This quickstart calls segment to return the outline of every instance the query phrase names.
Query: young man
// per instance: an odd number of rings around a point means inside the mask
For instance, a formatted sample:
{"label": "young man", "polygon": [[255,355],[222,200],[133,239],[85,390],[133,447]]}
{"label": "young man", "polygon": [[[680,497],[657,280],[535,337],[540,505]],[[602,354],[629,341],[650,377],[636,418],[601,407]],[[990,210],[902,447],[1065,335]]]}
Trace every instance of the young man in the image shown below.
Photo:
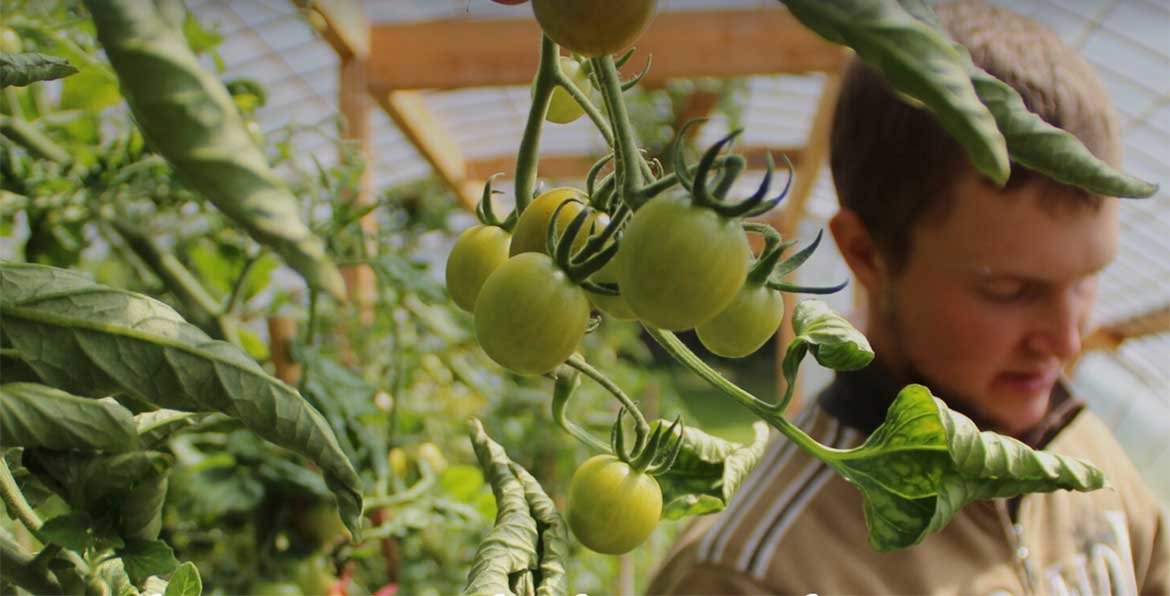
{"label": "young man", "polygon": [[[1014,436],[1035,447],[1089,460],[1105,472],[1112,488],[1088,493],[1059,492],[973,503],[958,513],[950,524],[914,547],[891,553],[877,553],[868,544],[860,492],[818,461],[783,439],[772,447],[725,512],[699,521],[688,530],[651,585],[649,593],[994,594],[1149,594],[1170,592],[1170,556],[1166,525],[1157,503],[1105,426],[1068,392],[1060,370],[1080,349],[1081,336],[1094,301],[1096,276],[1116,255],[1119,201],[1067,187],[1015,165],[1009,184],[1001,190],[978,174],[932,116],[899,100],[873,71],[855,62],[846,72],[834,120],[831,165],[842,208],[829,224],[837,244],[867,296],[866,330],[877,359],[861,372],[841,374],[797,420],[819,442],[841,448],[857,446],[881,421],[901,386],[918,381],[984,428]],[[1110,105],[1091,68],[1050,32],[1022,17],[978,3],[964,2],[935,8],[951,35],[970,50],[976,63],[1020,91],[1031,111],[1074,134],[1102,160],[1118,164],[1118,141]]]}

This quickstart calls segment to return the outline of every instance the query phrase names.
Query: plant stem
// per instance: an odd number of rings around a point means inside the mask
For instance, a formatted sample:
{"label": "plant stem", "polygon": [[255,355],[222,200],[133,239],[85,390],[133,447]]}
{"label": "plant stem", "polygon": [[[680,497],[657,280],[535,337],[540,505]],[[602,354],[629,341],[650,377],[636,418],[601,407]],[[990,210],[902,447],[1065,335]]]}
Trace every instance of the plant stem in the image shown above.
{"label": "plant stem", "polygon": [[610,447],[576,424],[565,415],[568,401],[579,384],[579,371],[562,368],[555,371],[555,383],[551,409],[554,421],[569,434],[584,444],[603,453],[611,452]]}
{"label": "plant stem", "polygon": [[572,355],[565,363],[585,374],[615,396],[626,408],[635,419],[637,432],[641,436],[648,432],[650,427],[643,414],[630,397],[624,393],[620,387],[601,372],[594,368],[578,355]]}
{"label": "plant stem", "polygon": [[24,497],[11,473],[6,461],[0,456],[0,495],[8,512],[13,515],[36,537],[43,523]]}
{"label": "plant stem", "polygon": [[643,167],[647,167],[638,151],[637,139],[624,102],[619,75],[612,56],[606,56],[591,59],[592,66],[597,74],[602,95],[614,129],[615,173],[621,184],[621,198],[632,209],[636,208],[638,195],[643,179]]}
{"label": "plant stem", "polygon": [[764,420],[802,448],[822,461],[833,461],[840,451],[820,444],[776,412],[776,406],[758,399],[750,393],[731,382],[710,367],[684,345],[673,333],[648,326],[643,327],[670,355],[737,402]]}
{"label": "plant stem", "polygon": [[613,146],[614,142],[614,136],[611,128],[604,115],[590,99],[570,80],[558,69],[558,73],[557,80],[568,92],[584,111],[596,127],[608,146]]}
{"label": "plant stem", "polygon": [[559,70],[557,45],[546,36],[542,35],[542,40],[538,70],[533,86],[533,96],[525,128],[518,151],[515,178],[515,196],[516,212],[521,214],[531,201],[538,168],[540,139],[543,122],[549,106]]}
{"label": "plant stem", "polygon": [[14,348],[0,348],[0,357],[12,358],[13,359],[23,360],[23,356],[21,355],[20,351]]}
{"label": "plant stem", "polygon": [[242,270],[235,280],[232,287],[226,302],[221,311],[224,315],[230,315],[242,298],[243,290],[246,280],[252,268],[260,260],[261,254],[250,258],[246,261]]}
{"label": "plant stem", "polygon": [[5,580],[23,588],[34,594],[60,594],[64,591],[56,580],[40,562],[23,551],[20,546],[6,536],[0,534],[0,567],[3,571]]}

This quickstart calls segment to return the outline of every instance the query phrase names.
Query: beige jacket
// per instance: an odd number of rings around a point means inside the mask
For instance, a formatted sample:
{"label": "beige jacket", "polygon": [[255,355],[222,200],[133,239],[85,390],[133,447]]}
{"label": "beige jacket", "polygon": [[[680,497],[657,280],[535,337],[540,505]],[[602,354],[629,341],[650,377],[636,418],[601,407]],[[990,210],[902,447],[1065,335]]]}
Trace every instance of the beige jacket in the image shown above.
{"label": "beige jacket", "polygon": [[[1028,495],[1020,499],[976,502],[961,510],[945,528],[914,547],[891,553],[878,553],[869,546],[860,492],[824,465],[785,439],[776,440],[724,513],[699,519],[686,531],[648,588],[650,594],[1045,594],[1167,594],[1170,590],[1170,556],[1166,523],[1159,505],[1103,422],[1071,399],[1061,386],[1054,394],[1054,406],[1047,423],[1029,442],[1044,449],[1089,460],[1104,471],[1112,487],[1085,494],[1066,491]],[[858,394],[874,394],[874,372],[842,375],[799,420],[801,427],[823,444],[844,448],[857,446],[884,416],[885,402],[858,406]],[[875,384],[888,394],[888,380],[878,378]]]}

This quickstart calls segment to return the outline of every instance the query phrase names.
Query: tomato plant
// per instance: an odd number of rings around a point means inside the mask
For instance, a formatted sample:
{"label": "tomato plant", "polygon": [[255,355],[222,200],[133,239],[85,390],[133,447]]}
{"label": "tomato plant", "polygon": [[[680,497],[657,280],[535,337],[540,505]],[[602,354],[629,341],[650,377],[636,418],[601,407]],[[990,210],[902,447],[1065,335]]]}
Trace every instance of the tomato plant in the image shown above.
{"label": "tomato plant", "polygon": [[573,475],[568,491],[567,514],[569,526],[575,536],[583,545],[597,552],[608,554],[621,554],[629,551],[645,541],[658,524],[662,509],[662,493],[658,484],[651,475],[633,470],[629,464],[611,455],[598,455],[584,462]]}
{"label": "tomato plant", "polygon": [[445,269],[446,286],[455,304],[467,311],[472,311],[481,288],[490,275],[508,259],[509,253],[510,235],[504,230],[495,226],[476,225],[463,232],[457,239],[448,257]]}
{"label": "tomato plant", "polygon": [[[637,315],[630,307],[623,295],[611,295],[595,292],[589,292],[588,297],[592,305],[601,312],[617,320],[632,321],[637,319]],[[601,284],[618,283],[619,258],[621,254],[620,251],[614,258],[591,277],[592,281]]]}
{"label": "tomato plant", "polygon": [[570,356],[584,337],[589,317],[589,303],[583,290],[568,279],[548,255],[533,252],[520,254],[510,259],[491,274],[484,284],[474,308],[476,336],[487,354],[498,363],[521,374],[536,375],[551,371]]}
{"label": "tomato plant", "polygon": [[781,322],[784,312],[783,296],[780,292],[763,285],[745,283],[736,294],[730,303],[712,318],[698,325],[695,330],[703,346],[716,355],[733,358],[743,357],[755,352],[769,339],[774,336]]}
{"label": "tomato plant", "polygon": [[[527,252],[537,252],[548,254],[547,243],[548,227],[554,213],[564,204],[556,218],[557,232],[563,234],[568,225],[585,207],[587,198],[581,190],[568,187],[560,187],[547,191],[532,201],[520,215],[514,228],[509,252],[512,256]],[[575,238],[573,246],[574,250],[581,249],[587,237],[583,234]]]}
{"label": "tomato plant", "polygon": [[690,329],[714,316],[730,303],[744,283],[751,255],[748,241],[739,223],[679,198],[662,197],[652,200],[635,213],[622,239],[618,283],[625,301],[638,318],[654,326],[670,330]]}
{"label": "tomato plant", "polygon": [[533,0],[534,13],[544,32],[559,45],[584,56],[593,57],[620,52],[633,44],[653,19],[656,10],[657,0]]}
{"label": "tomato plant", "polygon": [[[578,119],[585,113],[583,108],[564,87],[558,85],[552,93],[546,119],[551,122],[562,124],[570,123]],[[568,57],[561,57],[559,61],[561,71],[587,98],[592,92],[592,85],[587,72],[575,59]]]}

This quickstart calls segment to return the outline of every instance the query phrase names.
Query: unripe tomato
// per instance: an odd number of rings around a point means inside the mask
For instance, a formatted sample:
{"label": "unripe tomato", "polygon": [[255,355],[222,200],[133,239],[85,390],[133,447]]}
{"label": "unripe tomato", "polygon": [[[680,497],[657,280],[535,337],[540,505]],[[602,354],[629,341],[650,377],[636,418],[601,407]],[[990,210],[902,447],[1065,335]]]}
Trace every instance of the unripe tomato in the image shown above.
{"label": "unripe tomato", "polygon": [[252,584],[250,593],[256,596],[303,596],[304,593],[299,585],[295,583],[284,581],[270,581],[267,580],[258,582]]}
{"label": "unripe tomato", "polygon": [[306,541],[315,546],[322,546],[332,544],[343,538],[347,541],[351,539],[351,534],[341,521],[336,506],[328,503],[316,503],[297,515],[293,524],[298,532]]}
{"label": "unripe tomato", "polygon": [[[621,295],[615,296],[601,294],[592,292],[587,293],[590,302],[596,309],[613,318],[619,320],[631,321],[636,320],[637,316]],[[615,255],[607,264],[590,277],[591,281],[599,283],[618,283],[618,255]]]}
{"label": "unripe tomato", "polygon": [[[557,231],[562,234],[574,218],[584,209],[587,198],[583,191],[568,187],[561,187],[547,191],[532,201],[521,214],[514,228],[509,253],[513,256],[528,252],[537,252],[547,254],[547,234],[549,223],[558,206],[571,199],[576,199],[582,202],[568,204],[560,211],[557,221]],[[573,251],[579,250],[584,244],[588,236],[582,228],[573,242]]]}
{"label": "unripe tomato", "polygon": [[295,567],[294,580],[305,595],[322,595],[327,594],[336,582],[335,570],[333,565],[325,555],[311,555],[310,557],[297,563]]}
{"label": "unripe tomato", "polygon": [[22,42],[18,34],[12,29],[8,27],[0,25],[0,52],[14,53],[18,53],[22,52],[23,46]]}
{"label": "unripe tomato", "polygon": [[566,360],[584,337],[589,317],[589,304],[584,291],[567,277],[548,256],[540,253],[524,253],[511,258],[491,275],[485,283],[475,304],[474,315],[477,339],[487,354],[497,363],[520,374],[537,375],[547,373]]}
{"label": "unripe tomato", "polygon": [[436,445],[430,442],[424,442],[418,446],[418,459],[427,463],[433,473],[438,474],[442,473],[448,467],[448,462]]}
{"label": "unripe tomato", "polygon": [[641,320],[660,328],[675,331],[688,330],[715,316],[731,302],[745,282],[751,254],[749,244],[738,220],[725,218],[708,209],[692,205],[689,200],[671,197],[660,197],[651,200],[638,210],[631,219],[621,241],[621,265],[618,269],[618,282],[626,302]]}
{"label": "unripe tomato", "polygon": [[646,540],[658,524],[662,509],[662,493],[657,481],[650,475],[633,471],[628,464],[611,455],[598,455],[587,460],[574,474],[570,483],[567,506],[568,524],[574,535],[584,546],[599,553],[615,555],[628,552]]}
{"label": "unripe tomato", "polygon": [[657,0],[533,0],[534,13],[542,29],[554,42],[571,51],[589,57],[595,57],[619,52],[631,46],[648,26],[655,13]]}
{"label": "unripe tomato", "polygon": [[508,259],[510,238],[506,231],[496,226],[476,225],[464,231],[457,239],[448,257],[445,270],[447,289],[456,305],[471,313],[481,288],[487,277]]}
{"label": "unripe tomato", "polygon": [[409,472],[407,456],[401,448],[396,447],[390,449],[387,456],[387,460],[392,472],[400,479],[405,480]]}
{"label": "unripe tomato", "polygon": [[[545,119],[553,123],[564,124],[570,123],[578,119],[584,114],[584,109],[563,86],[557,85],[552,92],[548,109]],[[588,75],[578,62],[572,58],[561,56],[559,60],[561,71],[588,97],[592,92],[593,88]]]}
{"label": "unripe tomato", "polygon": [[779,327],[784,313],[783,297],[781,293],[766,286],[748,283],[744,285],[729,305],[714,317],[696,327],[696,332],[701,343],[714,354],[730,358],[739,358],[752,354],[774,335]]}

